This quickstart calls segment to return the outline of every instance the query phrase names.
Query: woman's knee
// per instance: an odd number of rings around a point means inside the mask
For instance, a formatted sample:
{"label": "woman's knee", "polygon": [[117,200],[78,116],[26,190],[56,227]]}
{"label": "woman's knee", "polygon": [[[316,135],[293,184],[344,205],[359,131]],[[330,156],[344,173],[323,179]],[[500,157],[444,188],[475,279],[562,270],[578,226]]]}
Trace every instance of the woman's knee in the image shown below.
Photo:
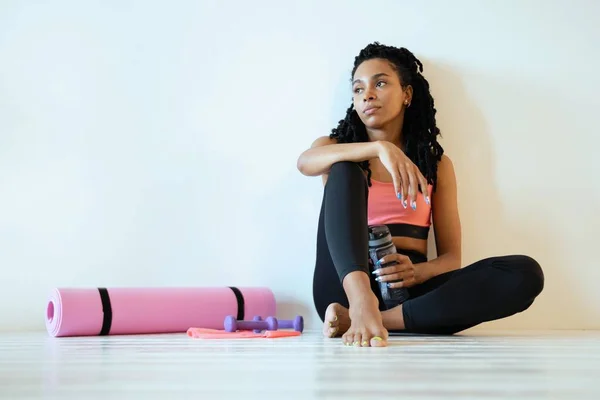
{"label": "woman's knee", "polygon": [[532,257],[525,255],[516,255],[511,257],[511,262],[515,269],[519,272],[523,287],[527,293],[527,296],[532,299],[536,297],[543,291],[545,280],[544,274],[540,264]]}
{"label": "woman's knee", "polygon": [[329,172],[329,178],[327,179],[332,179],[332,177],[344,177],[348,178],[352,177],[354,178],[359,177],[363,180],[365,177],[362,169],[358,163],[350,161],[341,161],[333,164],[332,165]]}

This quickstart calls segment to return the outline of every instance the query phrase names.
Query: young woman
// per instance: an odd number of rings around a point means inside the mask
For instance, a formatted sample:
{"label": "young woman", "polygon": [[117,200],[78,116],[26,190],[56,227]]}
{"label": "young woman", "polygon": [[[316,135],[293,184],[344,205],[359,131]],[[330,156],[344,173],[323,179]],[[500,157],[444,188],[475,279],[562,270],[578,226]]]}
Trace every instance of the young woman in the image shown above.
{"label": "young woman", "polygon": [[[453,165],[437,141],[440,130],[436,127],[434,102],[420,61],[407,49],[373,43],[364,48],[355,59],[352,75],[353,101],[346,114],[329,136],[320,137],[298,158],[298,169],[303,175],[323,177],[324,193],[318,227],[316,265],[314,273],[313,296],[318,315],[324,321],[323,334],[328,337],[342,336],[344,344],[359,346],[386,346],[389,331],[437,334],[453,334],[484,322],[507,317],[528,309],[544,287],[544,276],[539,264],[526,254],[491,257],[461,268],[461,227],[457,204],[457,189]],[[385,223],[391,231],[398,254],[384,257],[380,264],[396,261],[397,265],[381,268],[369,262],[368,247],[368,226]],[[407,287],[411,298],[398,306],[385,309],[377,282],[387,282],[390,288]],[[431,223],[435,228],[435,238],[438,257],[429,261],[427,255],[427,238]]]}

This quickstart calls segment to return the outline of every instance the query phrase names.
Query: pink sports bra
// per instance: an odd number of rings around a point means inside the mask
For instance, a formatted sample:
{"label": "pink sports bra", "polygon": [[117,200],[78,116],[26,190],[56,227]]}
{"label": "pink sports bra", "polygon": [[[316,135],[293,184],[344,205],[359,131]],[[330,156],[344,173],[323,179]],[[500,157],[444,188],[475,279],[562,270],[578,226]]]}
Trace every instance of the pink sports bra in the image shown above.
{"label": "pink sports bra", "polygon": [[[418,193],[416,200],[416,210],[413,210],[409,200],[406,208],[403,207],[402,201],[396,197],[394,186],[392,182],[385,182],[377,181],[371,178],[372,185],[369,189],[368,202],[368,225],[385,224],[389,226],[393,236],[410,236],[420,238],[426,238],[431,224],[431,206],[426,202],[423,193]],[[432,186],[428,184],[428,191],[431,193]]]}

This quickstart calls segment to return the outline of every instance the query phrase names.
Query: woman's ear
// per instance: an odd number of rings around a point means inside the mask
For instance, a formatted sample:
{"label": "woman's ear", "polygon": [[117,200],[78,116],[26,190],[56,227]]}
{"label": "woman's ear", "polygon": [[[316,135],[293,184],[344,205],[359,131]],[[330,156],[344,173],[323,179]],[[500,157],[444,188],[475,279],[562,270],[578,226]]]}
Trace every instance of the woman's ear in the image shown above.
{"label": "woman's ear", "polygon": [[405,102],[409,107],[412,102],[413,93],[413,89],[411,85],[408,85],[405,90]]}

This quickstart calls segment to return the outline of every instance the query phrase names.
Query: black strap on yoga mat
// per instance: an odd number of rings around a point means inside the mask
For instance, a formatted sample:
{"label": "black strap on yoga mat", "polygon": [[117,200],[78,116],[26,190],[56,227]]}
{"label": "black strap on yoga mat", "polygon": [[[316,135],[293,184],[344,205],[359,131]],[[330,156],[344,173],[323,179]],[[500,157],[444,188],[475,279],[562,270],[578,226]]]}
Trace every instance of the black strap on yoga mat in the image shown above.
{"label": "black strap on yoga mat", "polygon": [[112,310],[110,298],[108,292],[106,288],[98,288],[102,304],[103,312],[103,321],[101,330],[99,335],[103,336],[109,334],[111,328],[112,320]]}
{"label": "black strap on yoga mat", "polygon": [[236,320],[244,320],[245,314],[245,307],[244,298],[241,292],[238,288],[234,287],[229,287],[234,293],[236,297],[237,303],[237,310],[238,308]]}
{"label": "black strap on yoga mat", "polygon": [[[98,288],[102,304],[103,312],[103,320],[102,327],[100,333],[101,336],[108,335],[110,331],[112,322],[112,310],[110,298],[108,292],[106,288]],[[237,304],[237,320],[243,320],[245,316],[245,305],[244,298],[241,292],[238,288],[234,287],[230,287],[234,294],[236,298]]]}

